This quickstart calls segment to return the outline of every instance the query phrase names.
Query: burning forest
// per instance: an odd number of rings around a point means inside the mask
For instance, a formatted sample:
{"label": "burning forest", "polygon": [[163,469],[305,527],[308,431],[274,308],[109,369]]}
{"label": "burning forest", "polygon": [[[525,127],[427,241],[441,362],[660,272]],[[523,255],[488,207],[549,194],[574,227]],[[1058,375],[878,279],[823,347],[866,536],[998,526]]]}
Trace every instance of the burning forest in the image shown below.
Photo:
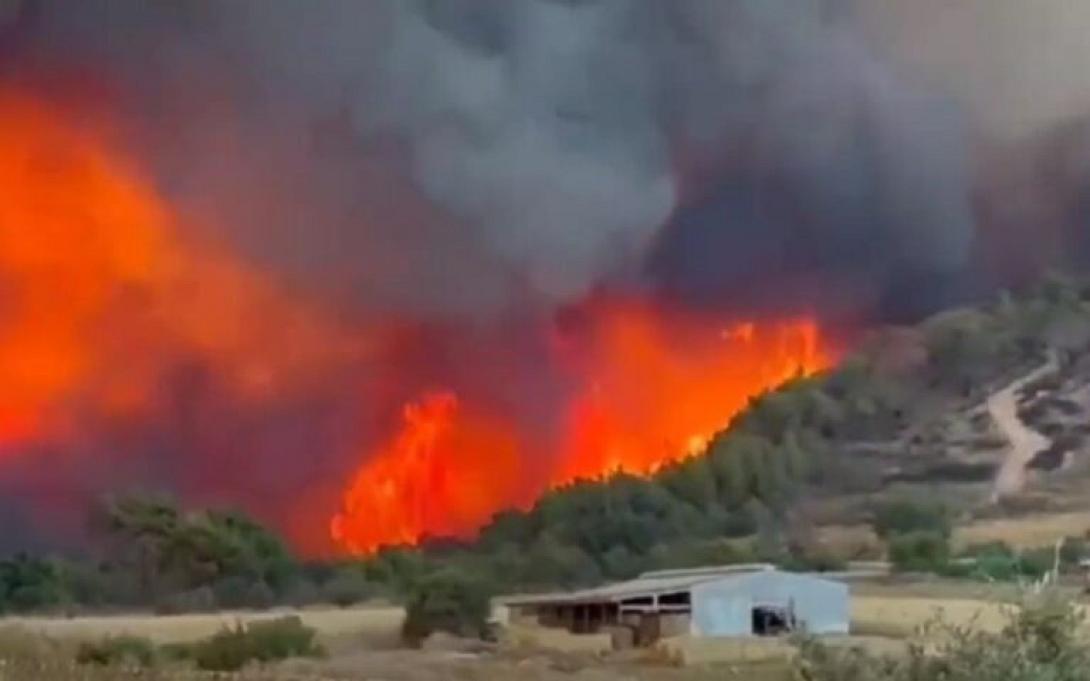
{"label": "burning forest", "polygon": [[[213,398],[232,412],[272,413],[280,404],[320,387],[330,374],[375,364],[389,367],[395,387],[409,390],[427,385],[399,371],[398,332],[432,337],[424,324],[347,321],[318,298],[296,295],[222,244],[195,237],[132,159],[111,145],[108,132],[82,124],[60,105],[12,87],[0,99],[0,129],[4,131],[3,270],[10,288],[3,356],[3,449],[11,470],[33,469],[41,458],[64,463],[89,435],[124,444],[170,408],[181,409],[185,422],[168,426],[212,466],[261,466],[262,442],[216,433],[202,402]],[[345,478],[342,505],[328,524],[335,547],[358,553],[438,535],[469,536],[502,509],[528,505],[548,487],[619,471],[648,474],[666,462],[700,453],[706,441],[755,395],[828,366],[833,356],[814,319],[727,322],[716,315],[677,314],[636,299],[588,303],[568,326],[541,324],[543,371],[568,385],[549,407],[554,427],[537,430],[503,405],[478,404],[446,385],[410,398],[401,406],[402,419],[374,445],[351,442],[340,456],[357,458],[360,469]],[[226,499],[255,470],[206,471]],[[302,546],[321,547],[327,527],[298,525]],[[75,479],[58,492],[77,505],[95,491]],[[168,390],[192,390],[195,403],[164,404],[163,385],[177,380]],[[129,467],[123,461],[74,461],[75,466]],[[85,456],[140,457],[142,453],[104,452]],[[371,388],[363,377],[355,388],[366,395]],[[341,476],[319,481],[334,489]]]}
{"label": "burning forest", "polygon": [[[1089,180],[1069,144],[1056,161],[1057,116],[1037,112],[1032,134],[1006,135],[921,74],[926,68],[875,46],[892,21],[848,2],[768,2],[560,0],[173,3],[0,0],[0,523],[11,546],[80,544],[84,509],[103,493],[131,489],[165,490],[188,502],[236,505],[273,524],[307,555],[360,554],[440,536],[471,538],[500,511],[529,508],[547,491],[621,472],[644,477],[706,452],[709,442],[755,399],[786,383],[827,370],[873,325],[912,319],[1057,266],[1080,264],[1079,198]],[[999,154],[1047,159],[1063,191],[1041,192],[1037,165],[1001,174],[979,161]],[[1052,236],[1031,248],[1021,239],[1043,216]]]}

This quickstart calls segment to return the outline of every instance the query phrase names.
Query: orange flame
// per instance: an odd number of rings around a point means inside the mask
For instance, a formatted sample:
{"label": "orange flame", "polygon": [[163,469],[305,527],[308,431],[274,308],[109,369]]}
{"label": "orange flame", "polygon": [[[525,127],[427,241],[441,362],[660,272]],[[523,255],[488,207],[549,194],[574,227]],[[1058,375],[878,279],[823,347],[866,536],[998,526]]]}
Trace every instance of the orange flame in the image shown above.
{"label": "orange flame", "polygon": [[471,536],[499,509],[526,504],[546,489],[582,478],[597,478],[618,470],[647,476],[669,462],[695,455],[755,396],[797,376],[811,374],[829,366],[834,358],[815,321],[806,319],[764,323],[746,322],[723,329],[706,319],[661,314],[646,305],[610,305],[596,315],[589,337],[563,347],[557,360],[580,378],[584,388],[569,402],[557,452],[551,457],[552,473],[534,481],[524,478],[541,472],[517,466],[531,458],[515,446],[532,438],[511,436],[515,428],[494,426],[493,438],[456,436],[459,431],[482,433],[480,427],[460,417],[454,395],[432,396],[407,408],[402,429],[385,448],[369,454],[345,493],[344,506],[331,525],[335,542],[352,553],[368,554],[387,544],[417,544],[423,537],[436,535]]}
{"label": "orange flame", "polygon": [[127,170],[101,151],[94,139],[61,121],[52,110],[30,99],[8,92],[0,92],[0,284],[3,306],[0,328],[0,442],[8,443],[34,434],[45,411],[87,379],[93,368],[92,341],[97,323],[121,289],[147,285],[161,266],[163,217],[157,204],[128,179]]}
{"label": "orange flame", "polygon": [[[384,329],[344,327],[343,316],[286,289],[276,278],[241,261],[188,226],[184,230],[148,180],[96,130],[79,124],[61,109],[0,86],[0,459],[30,440],[74,441],[84,418],[137,419],[155,407],[156,392],[177,360],[198,357],[232,405],[250,406],[299,393],[364,358],[395,356]],[[400,430],[370,452],[346,490],[329,532],[338,547],[364,554],[387,544],[414,543],[433,535],[472,536],[498,509],[526,505],[547,488],[620,470],[649,475],[664,463],[697,453],[753,396],[797,375],[823,369],[833,358],[814,321],[746,322],[725,326],[712,317],[680,315],[645,305],[615,302],[590,310],[587,333],[558,344],[549,369],[575,386],[560,412],[562,425],[551,439],[525,431],[516,419],[443,391],[427,395],[405,408]],[[282,504],[293,519],[306,494],[294,504]],[[300,530],[296,543],[314,545]],[[200,452],[212,462],[220,451]]]}
{"label": "orange flame", "polygon": [[365,349],[359,334],[343,331],[313,302],[296,300],[272,279],[195,234],[192,228],[183,232],[149,180],[108,143],[106,130],[79,124],[60,107],[0,85],[0,452],[13,450],[11,445],[40,436],[61,437],[77,411],[115,418],[134,416],[146,408],[167,369],[180,357],[199,357],[234,399],[260,401],[311,380],[324,369]]}
{"label": "orange flame", "polygon": [[813,319],[738,323],[719,332],[709,320],[678,315],[657,315],[649,308],[633,304],[608,309],[599,320],[582,368],[591,386],[568,406],[567,430],[552,483],[563,484],[581,478],[597,478],[614,470],[647,476],[665,464],[700,453],[713,436],[747,405],[750,399],[799,376],[811,375],[829,366],[832,358]]}
{"label": "orange flame", "polygon": [[415,544],[426,536],[463,536],[479,528],[497,510],[494,499],[487,491],[511,489],[517,470],[517,447],[515,437],[501,425],[462,410],[458,400],[451,392],[430,394],[404,408],[402,431],[370,459],[366,467],[358,473],[345,496],[343,509],[332,521],[332,536],[339,545],[353,553],[366,553],[381,545]]}

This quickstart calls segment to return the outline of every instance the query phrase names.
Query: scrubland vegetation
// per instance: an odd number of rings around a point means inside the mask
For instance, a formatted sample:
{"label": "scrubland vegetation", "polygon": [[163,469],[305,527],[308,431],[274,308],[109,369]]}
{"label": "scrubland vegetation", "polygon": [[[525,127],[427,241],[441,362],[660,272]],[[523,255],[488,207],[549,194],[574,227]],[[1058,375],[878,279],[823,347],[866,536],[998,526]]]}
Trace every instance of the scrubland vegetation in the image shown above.
{"label": "scrubland vegetation", "polygon": [[[914,329],[890,332],[861,344],[860,351],[826,374],[798,380],[756,400],[697,457],[666,467],[648,480],[626,475],[572,484],[547,494],[528,510],[502,512],[471,542],[433,537],[418,547],[391,547],[365,558],[310,563],[295,555],[276,534],[242,513],[213,509],[184,510],[169,500],[146,496],[121,496],[103,501],[90,517],[91,540],[83,553],[63,556],[16,555],[0,560],[0,613],[71,615],[138,610],[166,614],[323,605],[341,609],[380,599],[406,606],[402,640],[416,646],[435,632],[489,638],[489,599],[494,593],[582,586],[630,577],[649,569],[760,561],[800,570],[836,570],[857,559],[889,558],[897,572],[926,573],[983,583],[1035,581],[1054,572],[1073,572],[1086,553],[1086,525],[1073,524],[1064,542],[1010,545],[1000,540],[954,542],[969,509],[962,497],[929,494],[932,483],[981,484],[994,475],[995,465],[950,453],[999,447],[973,410],[990,391],[1054,356],[1063,370],[1078,371],[1090,351],[1090,286],[1056,277],[1021,296],[1006,296],[988,305],[941,315]],[[1071,613],[1044,615],[1032,608],[998,630],[947,629],[940,648],[914,647],[897,661],[806,642],[794,673],[805,679],[960,679],[960,664],[992,664],[1046,675],[994,677],[1074,679],[1071,660],[1086,654],[1075,637],[1060,639],[1058,629],[1078,627]],[[284,618],[255,623],[232,623],[173,644],[107,631],[64,655],[40,654],[44,639],[18,643],[34,654],[0,652],[7,664],[71,664],[92,678],[96,668],[230,670],[282,658],[322,654],[317,631],[300,619]],[[826,500],[836,500],[837,522],[869,527],[874,544],[848,551],[823,541],[813,509]],[[1039,399],[1021,414],[1077,451],[1082,436]]]}
{"label": "scrubland vegetation", "polygon": [[[1006,295],[985,306],[941,315],[915,328],[863,342],[860,351],[825,375],[798,380],[757,400],[709,444],[706,454],[667,467],[649,480],[626,475],[576,483],[549,493],[528,510],[500,512],[472,543],[435,538],[418,547],[392,547],[366,559],[312,564],[295,557],[278,536],[240,513],[215,510],[185,511],[163,499],[127,496],[105,501],[93,516],[91,549],[79,558],[10,557],[0,563],[0,611],[77,611],[140,607],[166,613],[324,603],[346,606],[378,597],[403,601],[436,570],[474,576],[501,592],[578,586],[625,578],[650,569],[760,560],[798,569],[833,570],[851,559],[879,557],[884,550],[904,570],[951,571],[950,527],[960,509],[888,504],[886,488],[900,479],[939,479],[953,474],[949,460],[933,469],[909,470],[919,461],[931,461],[927,451],[952,449],[949,438],[934,431],[936,416],[967,409],[990,389],[1052,353],[1076,363],[1090,347],[1090,285],[1056,277],[1019,296]],[[838,497],[858,499],[847,513],[857,522],[872,522],[884,544],[863,555],[842,555],[820,542],[805,506],[813,500]],[[992,576],[1005,570],[1034,576],[1045,563],[1044,556],[1020,554],[1013,567],[1003,546],[973,547]],[[958,464],[956,474],[981,477],[982,471]],[[877,443],[886,454],[877,456],[864,451]]]}

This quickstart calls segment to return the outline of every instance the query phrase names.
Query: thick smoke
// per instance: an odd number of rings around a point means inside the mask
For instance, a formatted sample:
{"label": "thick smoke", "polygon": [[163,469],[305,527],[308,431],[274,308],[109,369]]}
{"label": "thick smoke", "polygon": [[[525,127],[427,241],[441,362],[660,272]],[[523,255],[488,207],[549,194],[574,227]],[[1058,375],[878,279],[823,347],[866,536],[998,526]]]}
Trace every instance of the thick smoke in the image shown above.
{"label": "thick smoke", "polygon": [[[815,0],[804,2],[477,0],[458,2],[400,0],[160,4],[99,0],[79,4],[45,0],[32,4],[28,43],[49,53],[105,59],[137,96],[156,126],[171,118],[186,142],[183,149],[160,149],[160,156],[190,193],[223,207],[254,251],[320,272],[329,259],[357,258],[339,268],[371,303],[470,312],[513,303],[499,288],[561,301],[576,297],[607,277],[637,279],[649,246],[672,213],[671,226],[650,258],[651,283],[683,295],[720,300],[761,280],[827,277],[842,287],[874,288],[877,301],[906,281],[948,277],[966,265],[972,235],[964,133],[955,107],[909,86],[867,52],[849,24],[847,4]],[[227,94],[239,134],[254,136],[226,155],[213,124],[192,121],[223,114],[217,107],[192,101]],[[403,184],[401,203],[433,202],[438,210],[409,222],[400,204],[369,211],[367,203],[391,204],[389,182]],[[303,210],[261,200],[252,210],[237,207],[239,195],[285,196],[312,193]],[[679,204],[691,166],[713,175]],[[332,149],[314,146],[314,126],[331,125]],[[393,272],[385,255],[396,249],[409,266]],[[376,179],[375,165],[392,167],[399,180]]]}
{"label": "thick smoke", "polygon": [[[359,452],[343,444],[369,438],[419,389],[449,384],[545,430],[563,381],[543,374],[543,326],[557,310],[603,292],[655,296],[674,304],[760,312],[814,311],[823,317],[912,318],[1063,258],[1081,244],[1086,182],[1090,146],[1056,141],[1087,138],[1085,124],[1051,127],[1086,114],[1077,98],[1052,98],[1046,114],[1028,106],[1014,133],[983,115],[996,102],[988,82],[966,67],[1000,58],[994,45],[959,46],[947,61],[928,62],[904,47],[930,34],[941,7],[841,0],[200,0],[0,0],[0,79],[68,96],[72,83],[103,96],[124,131],[124,147],[148,167],[187,228],[232,250],[300,297],[319,299],[353,325],[395,321],[410,328],[395,359],[352,364],[304,393],[253,414],[230,402],[197,357],[164,380],[155,419],[123,432],[88,432],[86,450],[65,467],[72,484],[111,486],[119,475],[266,506],[302,484],[341,484]],[[65,496],[34,461],[61,461],[65,454],[48,452],[2,474],[6,489],[41,487],[41,496]],[[1053,235],[1042,247],[1025,236],[1044,219]],[[1002,52],[1001,64],[1040,65],[1027,53]],[[214,452],[203,467],[191,465],[192,452]]]}
{"label": "thick smoke", "polygon": [[[678,66],[693,82],[681,91],[683,136],[710,176],[679,209],[650,261],[651,273],[667,288],[685,297],[762,309],[780,304],[828,307],[839,302],[885,309],[904,285],[939,279],[946,283],[967,265],[973,235],[965,138],[956,108],[898,79],[891,70],[873,59],[828,4],[787,2],[741,3],[690,3],[695,43],[702,48]],[[932,292],[914,304],[932,307],[938,303]]]}

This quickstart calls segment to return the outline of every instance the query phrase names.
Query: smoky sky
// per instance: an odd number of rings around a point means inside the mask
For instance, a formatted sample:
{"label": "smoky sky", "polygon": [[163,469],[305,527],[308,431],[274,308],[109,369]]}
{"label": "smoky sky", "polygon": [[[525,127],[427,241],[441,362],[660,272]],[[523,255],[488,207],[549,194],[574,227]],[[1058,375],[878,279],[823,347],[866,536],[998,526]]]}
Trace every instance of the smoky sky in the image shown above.
{"label": "smoky sky", "polygon": [[[796,300],[787,281],[828,277],[831,291],[846,287],[870,291],[861,304],[880,305],[907,282],[955,281],[968,265],[974,235],[966,126],[958,104],[905,78],[866,47],[847,2],[782,0],[351,0],[146,3],[138,0],[91,0],[79,3],[23,0],[19,46],[36,59],[99,65],[127,96],[133,120],[148,130],[143,151],[158,165],[168,190],[214,216],[254,257],[270,259],[307,282],[330,280],[367,305],[446,315],[484,315],[532,299],[548,305],[576,299],[601,282],[632,282],[685,299],[739,304],[755,286],[762,304]],[[798,302],[821,306],[820,294]]]}
{"label": "smoky sky", "polygon": [[360,441],[380,441],[402,404],[423,389],[451,385],[547,434],[568,386],[547,373],[542,328],[603,290],[752,314],[809,311],[824,319],[911,320],[1060,263],[1086,261],[1085,213],[1090,159],[1087,111],[1076,108],[1017,118],[1019,136],[996,135],[980,112],[993,100],[977,71],[1002,51],[1002,62],[1035,74],[1033,50],[1016,55],[975,36],[947,62],[904,57],[916,34],[931,37],[940,6],[887,16],[861,0],[0,0],[0,78],[76,102],[82,96],[107,103],[122,145],[153,177],[187,229],[221,242],[304,299],[319,299],[349,324],[394,319],[424,328],[392,361],[338,368],[312,391],[251,413],[226,398],[199,359],[166,373],[154,418],[119,431],[89,425],[79,452],[49,451],[0,473],[0,518],[35,517],[22,499],[71,498],[67,488],[114,489],[120,478],[170,486],[191,498],[228,499],[275,514],[295,488],[340,485],[358,462]]}

